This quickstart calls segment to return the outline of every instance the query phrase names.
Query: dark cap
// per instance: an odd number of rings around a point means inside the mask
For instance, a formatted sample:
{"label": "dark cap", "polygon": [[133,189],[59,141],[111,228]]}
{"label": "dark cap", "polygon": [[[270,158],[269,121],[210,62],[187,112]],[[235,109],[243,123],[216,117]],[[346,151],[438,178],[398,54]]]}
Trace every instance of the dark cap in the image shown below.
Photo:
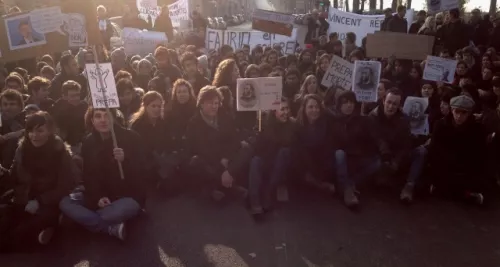
{"label": "dark cap", "polygon": [[473,99],[468,96],[464,95],[461,95],[451,98],[450,102],[450,106],[453,108],[460,109],[468,111],[472,111],[474,107],[475,103]]}

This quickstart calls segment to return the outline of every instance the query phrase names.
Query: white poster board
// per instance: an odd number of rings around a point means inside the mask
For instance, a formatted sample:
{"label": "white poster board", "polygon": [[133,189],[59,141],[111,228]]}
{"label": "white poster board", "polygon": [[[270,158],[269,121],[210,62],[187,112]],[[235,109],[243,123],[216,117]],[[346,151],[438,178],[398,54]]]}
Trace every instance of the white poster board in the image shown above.
{"label": "white poster board", "polygon": [[324,75],[321,84],[328,88],[335,86],[340,87],[347,90],[351,90],[352,86],[352,80],[354,65],[338,56],[334,55],[332,58],[329,69],[327,71]]}
{"label": "white poster board", "polygon": [[410,120],[410,129],[412,134],[417,135],[428,135],[429,131],[428,114],[425,114],[429,103],[428,98],[420,97],[413,97],[411,96],[406,98],[403,108],[403,113],[407,115]]}
{"label": "white poster board", "polygon": [[352,81],[352,87],[354,92],[356,96],[357,101],[362,102],[377,102],[378,98],[378,85],[380,81],[381,69],[381,63],[377,61],[355,61],[354,66],[354,73]]}
{"label": "white poster board", "polygon": [[427,56],[425,67],[423,73],[423,79],[431,81],[442,82],[450,84],[453,82],[456,69],[457,65],[457,60],[447,59],[439,57],[431,56]]}
{"label": "white poster board", "polygon": [[[88,81],[89,86],[91,93],[92,100],[92,104],[94,108],[120,108],[119,101],[114,76],[111,63],[101,63],[98,69],[95,63],[85,64],[85,70]],[[99,78],[99,72],[102,76],[103,86],[101,86]]]}
{"label": "white poster board", "polygon": [[[361,47],[362,43],[362,39],[370,33],[375,33],[375,31],[380,31],[381,25],[385,18],[385,15],[361,15],[353,13],[346,12],[330,7],[328,17],[329,28],[328,33],[337,32],[339,36],[339,41],[344,41],[348,32],[352,32],[356,34],[356,45]],[[413,21],[414,13],[412,9],[408,9],[405,16],[408,22],[408,30],[411,25]]]}
{"label": "white poster board", "polygon": [[[171,18],[173,27],[177,28],[181,27],[181,20],[189,20],[189,0],[178,0],[168,6],[170,18]],[[136,4],[138,9],[140,13],[141,18],[147,20],[147,17],[150,16],[154,22],[161,12],[161,8],[162,7],[158,6],[157,0],[136,0]]]}
{"label": "white poster board", "polygon": [[279,110],[281,103],[283,81],[281,77],[264,77],[262,78],[243,78],[237,79],[237,111],[248,111],[271,110]]}
{"label": "white poster board", "polygon": [[145,56],[149,54],[154,52],[158,45],[166,45],[168,42],[166,35],[162,32],[157,32],[137,29],[135,28],[124,28],[122,31],[122,41],[125,51],[126,55],[132,56],[135,55]]}
{"label": "white poster board", "polygon": [[459,1],[457,0],[427,0],[427,6],[428,14],[435,14],[442,11],[446,11],[459,8]]}
{"label": "white poster board", "polygon": [[291,37],[275,34],[252,30],[247,31],[239,30],[216,30],[207,28],[206,32],[205,47],[209,50],[213,49],[218,50],[223,45],[229,45],[234,49],[239,49],[243,47],[243,45],[249,45],[252,50],[256,45],[260,45],[263,47],[271,47],[275,44],[279,44],[281,46],[282,54],[294,54],[296,45],[297,33],[297,28],[293,29]]}

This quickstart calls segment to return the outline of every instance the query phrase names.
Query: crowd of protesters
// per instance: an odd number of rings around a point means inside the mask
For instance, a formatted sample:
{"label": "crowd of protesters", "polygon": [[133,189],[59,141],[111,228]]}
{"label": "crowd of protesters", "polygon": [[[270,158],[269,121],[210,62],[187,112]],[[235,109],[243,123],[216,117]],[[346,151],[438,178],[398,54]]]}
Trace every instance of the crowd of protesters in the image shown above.
{"label": "crowd of protesters", "polygon": [[[286,199],[283,184],[292,182],[303,183],[329,194],[338,194],[348,208],[359,206],[359,185],[368,179],[381,186],[397,187],[401,201],[412,203],[415,192],[440,194],[481,204],[488,202],[495,193],[499,157],[500,95],[499,20],[474,16],[469,25],[462,22],[456,9],[433,17],[419,11],[417,21],[410,25],[410,33],[436,35],[435,55],[458,59],[454,82],[447,84],[422,80],[423,63],[394,58],[382,59],[383,71],[378,90],[378,103],[359,103],[352,91],[320,85],[332,55],[344,56],[350,62],[366,59],[363,47],[356,47],[356,36],[350,32],[343,44],[336,33],[314,39],[303,49],[298,47],[295,54],[283,55],[281,47],[244,46],[237,50],[225,44],[216,51],[203,52],[203,45],[160,46],[148,56],[126,55],[123,48],[110,49],[109,42],[97,47],[40,56],[29,66],[6,65],[1,71],[0,188],[3,204],[0,215],[0,251],[11,251],[35,242],[47,245],[62,215],[91,231],[125,239],[125,223],[145,211],[146,192],[152,188],[170,196],[190,190],[218,201],[233,198],[246,198],[251,215],[260,216],[272,209],[276,196]],[[237,78],[283,77],[281,106],[279,110],[261,112],[237,112],[235,106]],[[94,109],[89,101],[85,64],[94,62],[95,53],[100,61],[112,63],[120,105],[119,109]],[[429,98],[428,110],[430,130],[429,136],[415,136],[410,133],[410,120],[400,111],[405,99],[410,96]],[[405,7],[399,7],[395,16],[388,15],[382,30],[406,32],[408,22],[403,18]],[[125,16],[125,25],[141,28],[150,27],[135,14]],[[107,35],[106,10],[102,5],[98,10],[102,35]],[[154,26],[170,35],[171,24],[166,17]]]}

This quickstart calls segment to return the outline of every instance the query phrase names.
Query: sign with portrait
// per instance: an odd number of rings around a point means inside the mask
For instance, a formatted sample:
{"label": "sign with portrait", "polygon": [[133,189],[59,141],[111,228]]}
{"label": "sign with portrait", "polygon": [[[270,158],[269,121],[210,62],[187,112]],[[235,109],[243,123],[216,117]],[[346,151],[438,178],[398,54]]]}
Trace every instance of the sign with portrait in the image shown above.
{"label": "sign with portrait", "polygon": [[280,108],[281,102],[283,81],[281,77],[264,77],[262,78],[243,78],[237,79],[237,111],[248,111],[271,110],[276,110]]}
{"label": "sign with portrait", "polygon": [[271,11],[259,9],[255,9],[253,14],[252,23],[252,29],[261,31],[266,32],[278,34],[287,36],[291,36],[292,34],[294,18],[293,15],[289,14]]}
{"label": "sign with portrait", "polygon": [[88,18],[96,18],[96,9],[93,1],[66,0],[66,1],[55,2],[60,5],[57,5],[35,9],[30,12],[17,13],[8,15],[3,17],[3,23],[0,23],[0,49],[2,52],[2,59],[6,62],[36,57],[45,54],[64,51],[74,47],[81,47],[93,44],[101,44],[101,38],[96,19],[85,19]]}
{"label": "sign with portrait", "polygon": [[378,97],[377,90],[378,92],[378,85],[380,81],[381,69],[381,63],[377,61],[355,61],[354,66],[354,73],[352,81],[352,88],[356,96],[357,101],[362,102],[376,102]]}
{"label": "sign with portrait", "polygon": [[457,60],[447,59],[439,57],[431,56],[427,56],[425,67],[423,73],[423,79],[426,80],[446,83],[450,84],[453,83],[454,78],[457,65]]}
{"label": "sign with portrait", "polygon": [[[120,106],[114,77],[111,63],[103,63],[99,64],[99,69],[95,63],[88,63],[85,67],[86,76],[88,80],[88,84],[91,92],[92,104],[94,108],[119,108]],[[99,77],[99,76],[103,77],[102,78],[102,85]]]}
{"label": "sign with portrait", "polygon": [[403,113],[409,117],[410,121],[410,130],[413,135],[428,135],[429,131],[428,114],[425,113],[428,107],[429,103],[428,98],[420,97],[413,97],[411,96],[406,98],[403,108]]}

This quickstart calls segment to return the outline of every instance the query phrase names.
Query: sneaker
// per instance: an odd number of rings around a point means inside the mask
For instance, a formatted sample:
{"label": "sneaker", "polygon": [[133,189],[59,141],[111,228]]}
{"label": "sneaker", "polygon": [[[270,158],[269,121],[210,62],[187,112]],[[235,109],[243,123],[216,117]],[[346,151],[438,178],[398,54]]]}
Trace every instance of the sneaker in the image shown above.
{"label": "sneaker", "polygon": [[51,240],[53,236],[55,231],[54,228],[50,227],[51,228],[47,228],[41,231],[38,236],[38,242],[42,245],[47,245]]}
{"label": "sneaker", "polygon": [[354,187],[350,186],[346,186],[344,190],[344,201],[345,205],[349,208],[354,208],[358,206],[359,205],[359,201],[356,195]]}
{"label": "sneaker", "polygon": [[108,227],[108,233],[109,235],[117,238],[123,241],[126,239],[126,231],[124,222],[119,224],[113,225]]}
{"label": "sneaker", "polygon": [[400,196],[401,201],[403,201],[407,203],[411,203],[413,200],[413,196],[414,186],[411,184],[407,183],[402,190]]}
{"label": "sneaker", "polygon": [[481,205],[485,204],[484,203],[484,197],[482,193],[469,193],[468,196],[474,200],[476,204]]}

